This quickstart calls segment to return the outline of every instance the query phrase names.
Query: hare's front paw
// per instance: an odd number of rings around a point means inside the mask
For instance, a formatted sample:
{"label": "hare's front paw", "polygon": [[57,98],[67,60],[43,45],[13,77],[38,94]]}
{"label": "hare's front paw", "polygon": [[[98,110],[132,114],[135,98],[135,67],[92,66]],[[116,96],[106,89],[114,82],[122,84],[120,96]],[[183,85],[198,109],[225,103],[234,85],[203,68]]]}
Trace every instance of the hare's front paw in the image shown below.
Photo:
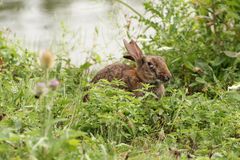
{"label": "hare's front paw", "polygon": [[154,93],[158,96],[159,99],[164,96],[165,92],[165,88],[163,84],[160,84],[159,86],[154,89]]}

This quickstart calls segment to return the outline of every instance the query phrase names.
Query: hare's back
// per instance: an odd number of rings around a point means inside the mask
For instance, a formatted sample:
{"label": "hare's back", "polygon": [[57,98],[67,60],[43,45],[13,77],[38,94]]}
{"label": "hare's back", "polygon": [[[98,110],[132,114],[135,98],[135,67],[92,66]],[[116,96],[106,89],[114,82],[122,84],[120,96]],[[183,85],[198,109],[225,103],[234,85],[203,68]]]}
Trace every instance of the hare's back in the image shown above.
{"label": "hare's back", "polygon": [[114,63],[114,64],[109,65],[99,71],[95,76],[92,81],[94,83],[98,82],[101,79],[105,79],[109,81],[112,81],[113,79],[117,79],[121,80],[123,78],[124,74],[127,70],[131,70],[133,68],[125,64],[118,63]]}

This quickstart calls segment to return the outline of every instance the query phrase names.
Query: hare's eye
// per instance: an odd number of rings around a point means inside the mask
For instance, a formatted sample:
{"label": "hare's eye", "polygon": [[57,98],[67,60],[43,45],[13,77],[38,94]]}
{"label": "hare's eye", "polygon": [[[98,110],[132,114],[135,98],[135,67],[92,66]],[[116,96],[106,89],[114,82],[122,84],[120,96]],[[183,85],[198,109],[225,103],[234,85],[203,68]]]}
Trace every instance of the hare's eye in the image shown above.
{"label": "hare's eye", "polygon": [[154,66],[151,62],[147,62],[148,65],[151,70],[152,68],[153,70]]}

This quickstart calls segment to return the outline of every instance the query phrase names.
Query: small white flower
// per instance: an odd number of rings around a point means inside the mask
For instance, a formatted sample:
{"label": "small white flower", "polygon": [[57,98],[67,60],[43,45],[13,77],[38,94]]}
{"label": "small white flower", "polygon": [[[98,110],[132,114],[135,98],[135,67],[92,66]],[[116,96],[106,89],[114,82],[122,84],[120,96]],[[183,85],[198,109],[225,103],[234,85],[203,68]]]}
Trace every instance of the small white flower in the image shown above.
{"label": "small white flower", "polygon": [[35,89],[35,98],[40,98],[41,95],[47,92],[47,88],[45,83],[44,82],[40,82],[36,84]]}

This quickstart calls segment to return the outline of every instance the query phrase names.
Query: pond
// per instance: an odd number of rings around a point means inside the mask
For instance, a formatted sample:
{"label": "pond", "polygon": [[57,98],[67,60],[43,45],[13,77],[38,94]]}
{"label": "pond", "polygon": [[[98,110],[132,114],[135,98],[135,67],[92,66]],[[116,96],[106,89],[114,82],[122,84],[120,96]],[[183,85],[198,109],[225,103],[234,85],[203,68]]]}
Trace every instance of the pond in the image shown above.
{"label": "pond", "polygon": [[[0,27],[8,27],[23,43],[23,45],[29,49],[36,51],[40,51],[47,48],[51,48],[55,44],[63,41],[63,35],[69,33],[73,37],[65,37],[66,43],[72,44],[73,49],[70,54],[73,64],[78,64],[82,62],[87,53],[87,49],[90,49],[97,45],[96,52],[100,52],[103,58],[103,59],[111,54],[114,57],[120,57],[120,50],[122,46],[122,39],[127,37],[123,27],[126,22],[125,16],[134,15],[131,11],[118,2],[113,0],[2,0],[0,3]],[[143,0],[125,0],[125,2],[140,12],[143,12]],[[75,43],[71,41],[75,39]]]}

